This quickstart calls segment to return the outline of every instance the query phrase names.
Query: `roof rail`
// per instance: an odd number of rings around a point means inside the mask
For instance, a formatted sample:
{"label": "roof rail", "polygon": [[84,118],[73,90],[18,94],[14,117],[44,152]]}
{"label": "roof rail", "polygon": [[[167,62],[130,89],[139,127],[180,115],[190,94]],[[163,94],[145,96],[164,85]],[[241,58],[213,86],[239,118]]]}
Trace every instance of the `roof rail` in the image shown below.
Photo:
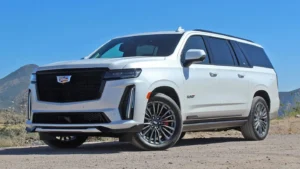
{"label": "roof rail", "polygon": [[199,31],[204,32],[217,34],[226,36],[234,38],[236,38],[250,42],[251,42],[255,43],[253,41],[246,39],[234,36],[226,34],[215,32],[201,29],[194,29],[194,31]]}

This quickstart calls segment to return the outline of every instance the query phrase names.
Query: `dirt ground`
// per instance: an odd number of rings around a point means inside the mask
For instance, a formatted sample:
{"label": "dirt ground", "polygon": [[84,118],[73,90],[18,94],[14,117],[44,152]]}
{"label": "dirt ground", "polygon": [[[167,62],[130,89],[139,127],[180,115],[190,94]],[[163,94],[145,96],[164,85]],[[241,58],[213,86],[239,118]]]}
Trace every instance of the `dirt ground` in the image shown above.
{"label": "dirt ground", "polygon": [[182,169],[207,168],[216,168],[229,169],[233,168],[240,169],[252,168],[265,169],[300,169],[300,118],[289,118],[282,120],[275,120],[271,122],[270,134],[266,140],[256,142],[244,140],[238,131],[194,133],[188,133],[184,139],[179,142],[176,146],[164,151],[140,151],[129,144],[115,142],[97,143],[88,143],[77,149],[71,150],[54,150],[45,146],[33,147],[9,148],[0,149],[0,169],[59,169],[73,169],[128,168],[146,168],[169,169],[181,168]]}

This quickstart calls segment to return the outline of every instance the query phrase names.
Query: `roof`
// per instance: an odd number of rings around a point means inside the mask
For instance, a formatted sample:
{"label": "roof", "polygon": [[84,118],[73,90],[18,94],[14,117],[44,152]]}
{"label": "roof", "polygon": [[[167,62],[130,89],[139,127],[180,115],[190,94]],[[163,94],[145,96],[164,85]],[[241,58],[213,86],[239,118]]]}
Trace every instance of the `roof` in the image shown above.
{"label": "roof", "polygon": [[201,35],[211,36],[213,37],[225,39],[232,40],[240,42],[245,43],[256,46],[261,47],[263,47],[262,46],[248,39],[238,37],[226,34],[210,31],[209,30],[197,29],[186,31],[182,29],[179,31],[164,31],[154,32],[150,32],[135,34],[128,35],[117,37],[118,38],[128,37],[135,36],[151,35],[162,34],[180,34],[192,32],[201,33]]}
{"label": "roof", "polygon": [[164,34],[183,34],[184,32],[169,31],[161,31],[157,32],[148,32],[135,34],[131,34],[117,37],[115,38],[120,38],[127,37],[136,36],[149,35]]}
{"label": "roof", "polygon": [[200,29],[196,29],[193,31],[198,31],[210,33],[221,35],[230,37],[239,39],[251,42],[254,42],[252,41],[247,39],[234,36],[222,33],[215,32],[207,30]]}

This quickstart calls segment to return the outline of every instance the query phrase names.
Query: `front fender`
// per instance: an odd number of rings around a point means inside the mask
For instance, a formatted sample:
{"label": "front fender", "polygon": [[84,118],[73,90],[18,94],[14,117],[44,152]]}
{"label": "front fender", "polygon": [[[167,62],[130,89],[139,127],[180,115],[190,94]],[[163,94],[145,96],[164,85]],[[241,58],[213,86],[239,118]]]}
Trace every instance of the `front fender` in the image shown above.
{"label": "front fender", "polygon": [[183,91],[185,90],[180,90],[180,86],[181,86],[180,84],[176,84],[175,82],[167,80],[160,80],[156,81],[150,85],[149,90],[151,92],[152,92],[156,89],[160,87],[169,87],[173,89],[175,90],[173,91],[175,91],[177,95],[179,100],[179,104],[181,105],[181,111],[184,112],[184,106],[183,102],[184,102],[182,98],[183,98],[184,94]]}

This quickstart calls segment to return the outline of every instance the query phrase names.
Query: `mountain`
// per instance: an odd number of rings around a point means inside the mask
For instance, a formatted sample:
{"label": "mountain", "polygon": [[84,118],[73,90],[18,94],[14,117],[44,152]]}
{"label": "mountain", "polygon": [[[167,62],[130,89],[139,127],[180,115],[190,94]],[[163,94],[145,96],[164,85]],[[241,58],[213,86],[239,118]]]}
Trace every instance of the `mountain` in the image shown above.
{"label": "mountain", "polygon": [[13,109],[20,110],[21,108],[21,104],[25,104],[23,103],[26,102],[27,98],[27,89],[30,82],[30,77],[33,70],[39,66],[33,64],[29,64],[22,67],[8,75],[0,80],[0,109],[6,109],[10,107],[15,108]]}
{"label": "mountain", "polygon": [[289,92],[279,92],[280,101],[281,105],[279,112],[280,117],[281,116],[284,115],[285,110],[287,112],[288,112],[297,105],[298,102],[300,102],[300,88]]}

